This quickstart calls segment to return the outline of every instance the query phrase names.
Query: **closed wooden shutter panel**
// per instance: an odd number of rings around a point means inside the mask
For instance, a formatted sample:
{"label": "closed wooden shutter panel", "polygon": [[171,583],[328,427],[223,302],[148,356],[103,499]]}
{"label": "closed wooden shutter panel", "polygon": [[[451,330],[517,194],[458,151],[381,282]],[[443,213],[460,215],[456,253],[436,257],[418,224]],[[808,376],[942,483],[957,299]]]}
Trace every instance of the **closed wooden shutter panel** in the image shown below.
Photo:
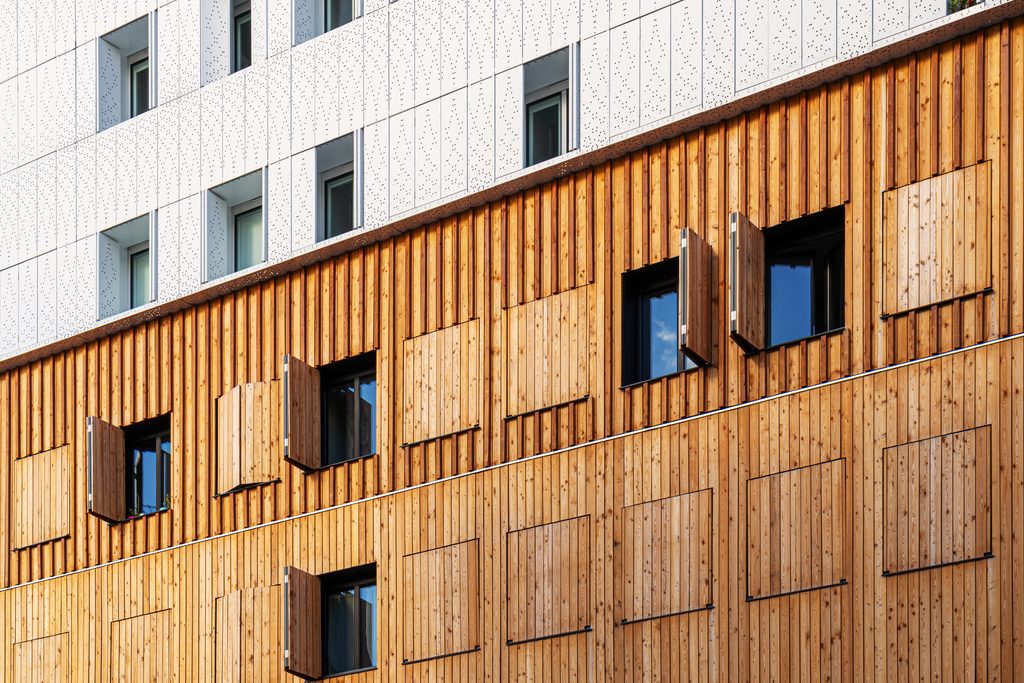
{"label": "closed wooden shutter panel", "polygon": [[280,401],[279,393],[273,382],[256,382],[237,385],[217,399],[217,493],[224,494],[243,486],[263,483],[274,480],[277,476],[274,430],[280,421],[276,414],[276,403]]}
{"label": "closed wooden shutter panel", "polygon": [[733,212],[730,217],[730,334],[749,354],[763,348],[765,335],[765,246],[763,232],[741,213]]}
{"label": "closed wooden shutter panel", "polygon": [[70,446],[63,446],[58,448],[15,460],[12,467],[11,510],[11,536],[13,549],[21,549],[51,540],[70,536],[71,531],[70,492],[72,459]]}
{"label": "closed wooden shutter panel", "polygon": [[311,680],[320,678],[322,670],[321,587],[319,577],[287,565],[284,569],[284,669],[293,674]]}
{"label": "closed wooden shutter panel", "polygon": [[681,244],[679,266],[679,341],[681,351],[694,362],[700,365],[709,365],[711,361],[712,334],[713,324],[711,299],[712,281],[712,252],[709,244],[690,228],[681,230]]}
{"label": "closed wooden shutter panel", "polygon": [[286,355],[284,359],[284,458],[289,462],[307,471],[317,469],[321,463],[321,392],[319,371],[295,357]]}
{"label": "closed wooden shutter panel", "polygon": [[122,430],[94,416],[89,416],[87,420],[88,494],[88,512],[108,522],[122,521],[126,514],[125,444]]}

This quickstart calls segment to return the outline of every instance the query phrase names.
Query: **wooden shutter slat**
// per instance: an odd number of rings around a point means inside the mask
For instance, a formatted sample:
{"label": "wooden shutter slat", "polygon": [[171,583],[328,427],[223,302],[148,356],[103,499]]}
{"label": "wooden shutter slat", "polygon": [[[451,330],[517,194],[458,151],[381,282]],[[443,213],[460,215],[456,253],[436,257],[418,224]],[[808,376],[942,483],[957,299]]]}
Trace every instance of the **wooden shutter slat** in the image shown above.
{"label": "wooden shutter slat", "polygon": [[691,229],[687,228],[681,231],[681,245],[679,267],[679,338],[680,350],[698,365],[709,365],[711,361],[712,333],[711,300],[710,296],[712,251],[708,243]]}
{"label": "wooden shutter slat", "polygon": [[87,420],[88,492],[88,511],[96,517],[112,523],[122,521],[126,514],[125,444],[122,430],[94,416],[89,416]]}
{"label": "wooden shutter slat", "polygon": [[242,485],[240,463],[241,395],[241,386],[236,386],[221,396],[216,401],[218,435],[217,444],[217,492],[223,494]]}
{"label": "wooden shutter slat", "polygon": [[730,217],[730,268],[731,272],[730,301],[730,335],[749,353],[755,352],[764,347],[765,331],[765,248],[763,232],[751,223],[745,215],[734,211]]}
{"label": "wooden shutter slat", "polygon": [[321,585],[318,577],[287,565],[284,569],[284,669],[293,674],[311,680],[319,678],[322,672]]}
{"label": "wooden shutter slat", "polygon": [[318,371],[295,357],[286,355],[284,359],[284,459],[306,471],[318,469],[321,462],[321,401],[320,378]]}

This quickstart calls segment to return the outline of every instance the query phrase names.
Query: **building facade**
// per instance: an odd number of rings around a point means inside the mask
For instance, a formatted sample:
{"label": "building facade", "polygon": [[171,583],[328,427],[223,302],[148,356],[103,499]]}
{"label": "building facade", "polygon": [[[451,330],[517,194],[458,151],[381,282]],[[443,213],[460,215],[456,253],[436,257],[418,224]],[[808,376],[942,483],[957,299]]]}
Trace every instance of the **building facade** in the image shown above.
{"label": "building facade", "polygon": [[1016,680],[1024,676],[1024,250],[1024,3],[699,2],[183,0],[125,3],[6,0],[0,11],[0,596],[0,680],[541,680]]}

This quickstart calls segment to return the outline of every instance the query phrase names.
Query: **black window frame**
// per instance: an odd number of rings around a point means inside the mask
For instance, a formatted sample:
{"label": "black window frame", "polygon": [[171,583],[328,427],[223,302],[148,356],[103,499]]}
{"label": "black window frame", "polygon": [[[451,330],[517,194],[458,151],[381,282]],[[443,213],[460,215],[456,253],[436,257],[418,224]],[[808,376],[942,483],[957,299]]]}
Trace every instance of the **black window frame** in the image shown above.
{"label": "black window frame", "polygon": [[348,3],[350,10],[350,16],[347,21],[343,21],[332,26],[330,21],[331,17],[330,7],[333,0],[323,0],[323,18],[324,28],[323,32],[326,33],[341,27],[350,23],[357,18],[356,6],[354,0],[340,0],[341,3]]}
{"label": "black window frame", "polygon": [[[234,73],[245,69],[252,65],[252,17],[251,6],[249,2],[239,2],[234,5],[232,11],[231,38],[231,72]],[[241,65],[240,50],[241,24],[248,21],[249,43],[250,52],[248,64]]]}
{"label": "black window frame", "polygon": [[[236,209],[232,211],[231,217],[232,227],[232,249],[233,255],[232,272],[238,272],[255,266],[266,261],[265,243],[260,245],[261,255],[261,259],[255,263],[247,265],[243,268],[239,266],[239,241],[238,237],[239,221],[249,215],[260,212],[261,216],[261,238],[265,239],[266,224],[262,215],[263,207],[261,199],[256,199],[257,204],[248,208]],[[246,202],[241,205],[245,206],[250,202]]]}
{"label": "black window frame", "polygon": [[[845,217],[843,206],[837,206],[765,230],[764,286],[765,290],[765,348],[775,348],[843,330],[845,322]],[[810,334],[802,337],[778,340],[772,337],[772,265],[809,264],[811,268],[811,309]]]}
{"label": "black window frame", "polygon": [[[147,112],[151,107],[150,69],[149,52],[148,47],[129,57],[127,61],[129,110],[129,118],[133,118]],[[145,69],[146,90],[145,95],[145,107],[136,108],[138,98],[136,72]]]}
{"label": "black window frame", "polygon": [[[622,336],[621,386],[626,387],[672,376],[699,367],[679,349],[678,341],[679,325],[679,261],[678,256],[622,273]],[[677,342],[676,346],[677,362],[675,371],[654,376],[650,372],[650,358],[644,359],[649,333],[649,325],[643,324],[646,313],[644,299],[663,295],[670,292],[676,293],[677,301],[675,309]]]}
{"label": "black window frame", "polygon": [[376,352],[372,351],[324,366],[320,369],[321,395],[321,451],[320,464],[322,468],[335,466],[376,455],[379,449],[379,437],[377,426],[377,411],[379,411],[379,391],[375,388],[374,407],[374,423],[373,446],[370,453],[360,453],[347,458],[332,460],[329,456],[329,392],[332,387],[352,381],[356,381],[355,390],[356,399],[353,403],[352,425],[356,426],[352,441],[356,448],[359,448],[362,425],[358,410],[360,381],[372,377],[376,386],[377,374]]}
{"label": "black window frame", "polygon": [[[323,239],[331,239],[356,230],[355,204],[356,194],[355,181],[355,170],[352,164],[346,164],[340,171],[333,169],[322,174],[323,210]],[[333,216],[331,197],[331,190],[334,185],[346,182],[349,184],[351,195],[350,199],[351,207],[349,214],[350,227],[335,234],[331,232],[331,220]]]}
{"label": "black window frame", "polygon": [[[142,517],[160,513],[171,509],[171,458],[173,454],[173,443],[171,439],[171,428],[170,412],[123,428],[124,437],[125,475],[125,514],[127,519]],[[139,494],[139,477],[138,465],[135,461],[135,447],[150,441],[157,456],[158,464],[156,476],[156,489],[163,493],[163,500],[158,509],[148,512],[141,511],[141,498]],[[161,445],[165,440],[169,445],[169,453],[164,454]]]}
{"label": "black window frame", "polygon": [[[373,586],[375,590],[375,619],[373,625],[375,641],[379,640],[378,624],[380,608],[377,572],[377,566],[374,562],[320,576],[321,594],[322,677],[326,678],[376,669],[377,653],[365,648],[371,660],[369,664],[352,669],[337,671],[329,671],[328,662],[330,633],[326,617],[328,613],[328,601],[331,596],[349,589],[360,589]],[[362,621],[362,612],[358,611],[359,622],[352,630],[359,635],[360,642],[357,651],[363,652],[365,632]]]}
{"label": "black window frame", "polygon": [[[152,299],[152,256],[148,240],[127,248],[126,253],[128,264],[128,309],[130,310],[148,304]],[[146,297],[145,301],[135,301],[134,294],[134,287],[136,267],[137,267],[136,259],[144,254],[146,255],[147,261],[148,279]]]}

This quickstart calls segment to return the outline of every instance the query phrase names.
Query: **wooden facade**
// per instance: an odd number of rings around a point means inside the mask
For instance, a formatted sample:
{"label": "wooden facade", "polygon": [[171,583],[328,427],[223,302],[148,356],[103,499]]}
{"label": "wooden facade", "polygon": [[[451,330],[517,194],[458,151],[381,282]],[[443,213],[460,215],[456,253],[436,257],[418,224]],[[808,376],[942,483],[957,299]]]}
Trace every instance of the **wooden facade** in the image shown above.
{"label": "wooden facade", "polygon": [[[378,667],[348,680],[793,680],[1021,679],[1024,669],[1024,213],[1024,20],[1013,20],[929,49],[203,304],[0,374],[0,533],[0,679],[24,681],[53,670],[58,680],[284,680],[284,568],[315,575],[369,563],[378,565]],[[730,216],[755,231],[837,205],[844,207],[846,283],[843,330],[785,346],[759,349],[756,315],[733,327]],[[707,367],[622,387],[622,273],[678,256],[683,228],[709,245]],[[284,457],[284,356],[312,367],[375,352],[379,401],[377,454],[310,473]],[[169,412],[173,447],[170,511],[112,524],[88,513],[88,423],[118,429]],[[919,268],[941,271],[949,259],[964,271],[928,281]],[[22,486],[28,471],[48,485]],[[308,450],[310,430],[295,436]]]}

